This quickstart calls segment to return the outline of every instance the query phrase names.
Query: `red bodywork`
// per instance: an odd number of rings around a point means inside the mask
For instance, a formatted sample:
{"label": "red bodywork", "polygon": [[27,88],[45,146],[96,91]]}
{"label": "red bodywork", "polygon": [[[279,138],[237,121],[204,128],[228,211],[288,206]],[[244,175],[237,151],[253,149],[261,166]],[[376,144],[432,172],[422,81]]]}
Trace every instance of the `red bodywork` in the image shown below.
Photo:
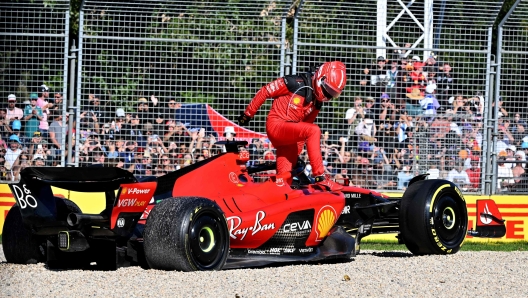
{"label": "red bodywork", "polygon": [[[343,209],[345,204],[344,194],[340,192],[334,193],[320,190],[310,187],[298,190],[292,188],[285,182],[288,177],[272,177],[266,182],[254,182],[247,172],[245,165],[249,157],[248,153],[243,151],[239,153],[226,153],[219,157],[208,160],[201,166],[177,178],[172,191],[172,197],[203,197],[214,201],[218,204],[225,214],[230,235],[230,248],[256,248],[260,246],[273,236],[281,227],[289,214],[297,211],[314,209],[314,217],[311,223],[311,232],[305,244],[307,246],[318,246],[335,224]],[[283,228],[292,230],[305,228],[294,223]],[[149,205],[141,219],[144,220],[154,205]]]}

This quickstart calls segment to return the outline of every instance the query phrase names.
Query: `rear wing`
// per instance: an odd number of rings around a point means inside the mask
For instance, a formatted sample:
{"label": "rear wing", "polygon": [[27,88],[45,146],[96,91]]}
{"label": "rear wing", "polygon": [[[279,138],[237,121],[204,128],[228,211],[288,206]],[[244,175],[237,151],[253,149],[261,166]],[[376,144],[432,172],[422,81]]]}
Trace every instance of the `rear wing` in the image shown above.
{"label": "rear wing", "polygon": [[[96,225],[104,228],[108,228],[121,235],[128,234],[135,226],[139,218],[152,198],[157,185],[157,181],[145,182],[137,182],[136,178],[129,172],[118,168],[26,168],[21,173],[21,178],[18,183],[8,184],[20,209],[24,223],[38,232],[43,233],[55,231],[57,227],[80,228],[84,226]],[[105,209],[99,214],[72,213],[59,215],[56,203],[58,198],[53,194],[52,186],[72,191],[93,193],[98,192],[105,194]]]}
{"label": "rear wing", "polygon": [[495,202],[489,198],[485,200],[477,200],[476,225],[476,229],[471,228],[467,234],[474,237],[493,238],[498,238],[503,237],[506,233],[505,220],[502,219],[502,216]]}

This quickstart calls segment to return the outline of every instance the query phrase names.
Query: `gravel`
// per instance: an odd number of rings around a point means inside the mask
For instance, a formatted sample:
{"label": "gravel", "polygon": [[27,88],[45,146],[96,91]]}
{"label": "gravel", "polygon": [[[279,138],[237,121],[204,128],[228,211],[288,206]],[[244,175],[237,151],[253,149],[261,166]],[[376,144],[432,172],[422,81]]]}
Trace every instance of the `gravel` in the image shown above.
{"label": "gravel", "polygon": [[298,264],[279,265],[265,268],[183,273],[154,270],[145,270],[138,267],[121,268],[116,271],[88,271],[78,270],[56,271],[48,270],[44,264],[28,265],[7,264],[0,245],[0,297],[83,297],[87,296],[108,297],[142,297],[146,296],[171,297],[272,297],[422,297],[426,296],[439,297],[528,297],[528,252],[462,252],[449,256],[414,256],[407,252],[386,252],[366,251],[355,257],[353,261],[345,263]]}

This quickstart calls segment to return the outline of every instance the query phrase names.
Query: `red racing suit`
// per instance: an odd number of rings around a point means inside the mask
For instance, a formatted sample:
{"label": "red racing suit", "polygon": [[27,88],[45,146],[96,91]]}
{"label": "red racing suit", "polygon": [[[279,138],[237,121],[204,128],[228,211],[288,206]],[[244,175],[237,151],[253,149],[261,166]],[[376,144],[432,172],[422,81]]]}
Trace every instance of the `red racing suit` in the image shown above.
{"label": "red racing suit", "polygon": [[292,166],[296,164],[298,156],[306,143],[310,163],[312,167],[313,176],[323,175],[324,171],[320,146],[320,128],[313,123],[319,112],[320,104],[312,94],[311,83],[311,75],[292,75],[277,79],[261,88],[256,94],[246,109],[245,114],[250,117],[254,116],[266,99],[270,98],[274,100],[266,121],[266,129],[267,135],[277,152],[277,175],[292,170]]}

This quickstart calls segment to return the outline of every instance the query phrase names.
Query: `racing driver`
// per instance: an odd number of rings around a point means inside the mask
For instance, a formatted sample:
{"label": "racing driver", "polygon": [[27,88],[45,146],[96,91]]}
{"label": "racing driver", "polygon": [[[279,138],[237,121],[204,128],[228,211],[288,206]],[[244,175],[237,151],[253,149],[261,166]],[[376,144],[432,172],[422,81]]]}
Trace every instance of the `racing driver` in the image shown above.
{"label": "racing driver", "polygon": [[[320,144],[321,131],[319,127],[313,123],[321,108],[324,103],[336,98],[340,95],[346,84],[346,67],[341,61],[333,61],[322,64],[313,74],[311,72],[295,75],[288,75],[273,81],[260,89],[242,114],[238,118],[239,125],[247,125],[267,98],[275,99],[274,100],[266,121],[266,129],[267,135],[277,152],[277,175],[291,171],[306,142],[308,156],[316,184],[322,188],[331,191],[342,190],[342,186],[330,180],[324,173]],[[290,177],[288,183],[292,182]]]}

